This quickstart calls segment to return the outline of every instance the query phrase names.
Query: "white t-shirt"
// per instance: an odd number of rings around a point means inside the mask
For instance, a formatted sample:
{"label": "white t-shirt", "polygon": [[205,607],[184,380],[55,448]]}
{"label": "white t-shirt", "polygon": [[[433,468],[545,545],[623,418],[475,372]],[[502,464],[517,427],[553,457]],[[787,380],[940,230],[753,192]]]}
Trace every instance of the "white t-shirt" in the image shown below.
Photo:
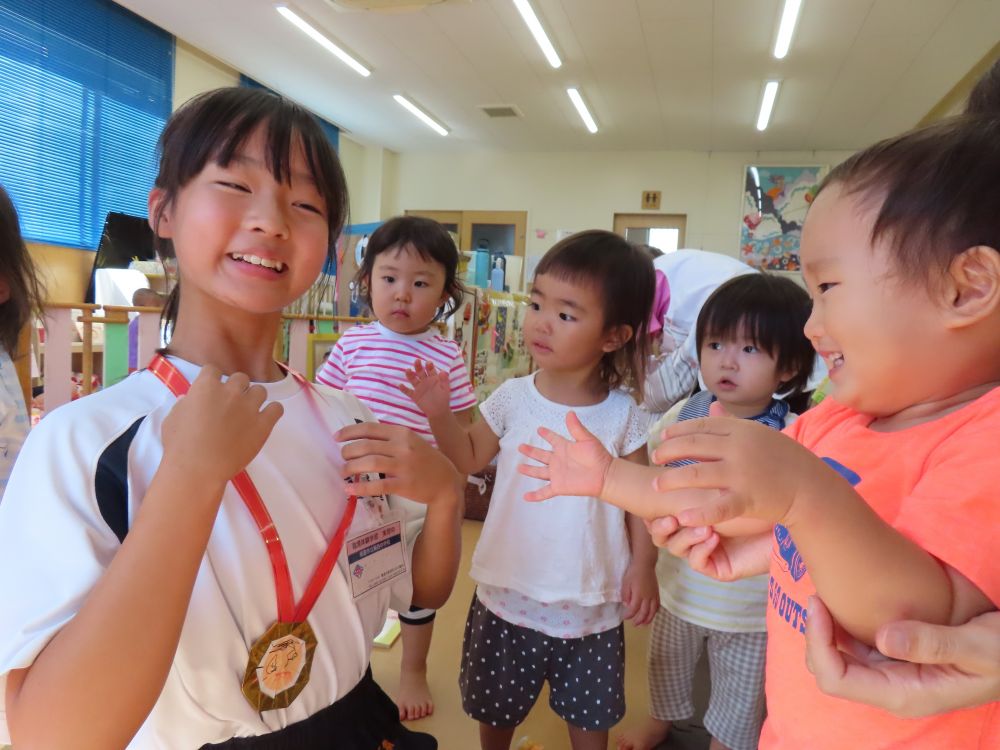
{"label": "white t-shirt", "polygon": [[408,427],[436,445],[427,417],[413,401],[399,390],[399,385],[409,385],[404,373],[419,360],[432,362],[439,371],[448,373],[451,393],[450,408],[456,412],[472,408],[476,403],[468,372],[456,342],[442,337],[433,327],[419,334],[406,335],[394,332],[376,321],[371,324],[349,328],[337,341],[332,352],[316,376],[317,382],[350,391],[369,407],[379,421]]}
{"label": "white t-shirt", "polygon": [[[517,464],[527,460],[517,451],[521,443],[549,448],[536,432],[541,425],[566,435],[565,418],[571,409],[613,456],[626,456],[645,445],[646,418],[629,395],[612,390],[604,401],[593,406],[571,407],[548,400],[534,386],[534,374],[505,381],[480,407],[481,415],[500,440],[497,477],[485,523],[472,560],[471,576],[483,587],[512,590],[539,603],[573,603],[586,607],[621,601],[621,583],[631,558],[624,511],[592,497],[560,496],[537,504],[524,501],[524,495],[545,483],[517,472]],[[489,589],[495,600],[500,592]],[[528,623],[544,633],[546,628]]]}
{"label": "white t-shirt", "polygon": [[[0,693],[8,671],[29,666],[49,641],[79,610],[88,594],[121,546],[98,506],[95,475],[118,455],[128,478],[127,516],[130,526],[162,456],[161,426],[176,399],[152,373],[142,370],[116,385],[53,411],[28,436],[0,507],[0,589],[5,603],[0,609]],[[345,552],[308,618],[318,640],[309,683],[289,708],[257,714],[245,700],[240,689],[250,647],[277,617],[275,587],[268,554],[247,508],[230,483],[226,490],[195,584],[174,661],[159,699],[129,746],[130,750],[193,748],[234,737],[266,734],[304,719],[337,700],[355,686],[368,668],[372,637],[381,629],[387,607],[408,609],[413,587],[409,573],[355,601],[345,571]],[[264,385],[269,401],[281,402],[285,413],[248,469],[281,535],[297,602],[344,513],[346,500],[339,475],[340,451],[330,435],[341,427],[372,416],[352,395],[318,385],[312,393],[324,419],[319,422],[303,389],[290,377]],[[399,502],[395,498],[360,501],[348,537],[376,526],[375,513]],[[173,358],[182,373],[192,381],[200,368]],[[127,445],[127,432],[134,427],[134,438]],[[410,556],[414,532],[406,539]],[[115,637],[142,637],[135,633]]]}

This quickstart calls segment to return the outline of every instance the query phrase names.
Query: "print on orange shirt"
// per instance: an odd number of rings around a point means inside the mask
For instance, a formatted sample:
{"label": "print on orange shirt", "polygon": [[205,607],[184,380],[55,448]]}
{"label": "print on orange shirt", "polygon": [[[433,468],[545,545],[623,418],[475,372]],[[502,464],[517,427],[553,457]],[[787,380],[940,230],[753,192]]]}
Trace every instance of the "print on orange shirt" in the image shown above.
{"label": "print on orange shirt", "polygon": [[[772,553],[779,568],[790,575],[793,581],[799,581],[805,574],[807,569],[787,528],[780,524],[775,524],[774,531],[776,545]],[[806,607],[789,596],[783,591],[781,586],[771,575],[769,579],[768,596],[769,604],[790,627],[804,634],[807,615]],[[825,457],[821,459],[844,477],[853,487],[862,481],[859,475],[831,458]]]}

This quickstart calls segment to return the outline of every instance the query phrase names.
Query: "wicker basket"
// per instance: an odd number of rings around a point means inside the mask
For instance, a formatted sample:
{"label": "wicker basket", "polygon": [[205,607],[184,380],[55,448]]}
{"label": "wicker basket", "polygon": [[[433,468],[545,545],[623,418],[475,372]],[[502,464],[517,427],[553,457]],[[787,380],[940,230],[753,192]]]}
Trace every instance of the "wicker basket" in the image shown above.
{"label": "wicker basket", "polygon": [[466,502],[465,513],[465,518],[480,521],[485,519],[496,478],[496,467],[488,466],[479,472],[469,476],[466,486],[465,498]]}

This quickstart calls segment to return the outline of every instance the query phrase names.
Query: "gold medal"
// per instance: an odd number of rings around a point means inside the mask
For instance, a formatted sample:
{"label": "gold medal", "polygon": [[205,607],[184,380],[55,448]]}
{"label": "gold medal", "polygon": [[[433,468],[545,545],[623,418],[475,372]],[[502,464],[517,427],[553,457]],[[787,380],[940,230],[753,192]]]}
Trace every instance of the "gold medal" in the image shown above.
{"label": "gold medal", "polygon": [[254,644],[251,650],[242,686],[243,693],[250,704],[259,712],[289,707],[309,681],[312,658],[317,644],[316,636],[307,621],[297,623],[275,622]]}

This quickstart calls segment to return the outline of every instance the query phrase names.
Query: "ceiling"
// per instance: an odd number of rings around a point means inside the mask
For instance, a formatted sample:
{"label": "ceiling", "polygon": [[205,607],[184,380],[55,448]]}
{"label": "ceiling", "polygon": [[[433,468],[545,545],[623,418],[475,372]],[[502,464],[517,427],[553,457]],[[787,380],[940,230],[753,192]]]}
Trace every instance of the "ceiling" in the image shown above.
{"label": "ceiling", "polygon": [[[1000,41],[1000,0],[804,0],[790,54],[781,62],[771,56],[782,0],[531,0],[564,63],[559,70],[550,68],[510,0],[449,0],[411,13],[345,12],[329,0],[288,0],[373,68],[372,76],[363,79],[280,17],[269,0],[117,0],[126,7],[214,57],[293,98],[345,129],[354,138],[401,152],[435,150],[579,151],[636,150],[851,150],[913,126]],[[769,130],[759,134],[754,127],[764,81],[770,77],[783,79]],[[438,136],[407,113],[391,97],[398,92],[409,96],[452,129],[447,137]],[[565,93],[566,86],[579,86],[601,129],[589,135]],[[522,118],[489,119],[480,105],[516,105]]]}

